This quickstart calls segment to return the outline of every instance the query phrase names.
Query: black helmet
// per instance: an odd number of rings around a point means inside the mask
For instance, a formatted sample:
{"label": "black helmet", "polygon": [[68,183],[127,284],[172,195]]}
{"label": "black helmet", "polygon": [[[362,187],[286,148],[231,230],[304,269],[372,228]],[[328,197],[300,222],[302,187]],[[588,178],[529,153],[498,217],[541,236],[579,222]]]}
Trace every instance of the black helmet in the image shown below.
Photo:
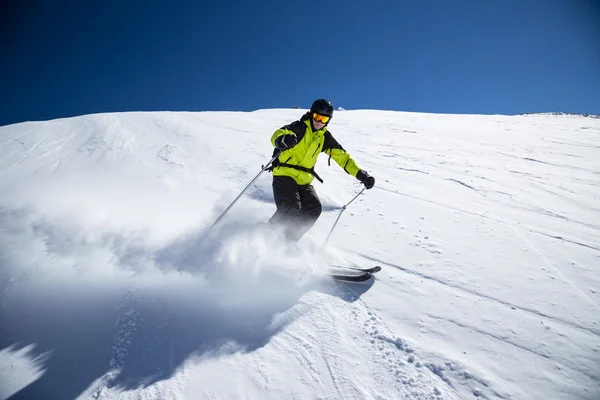
{"label": "black helmet", "polygon": [[316,113],[327,116],[332,117],[333,113],[333,107],[332,103],[325,99],[319,99],[314,101],[312,105],[310,110],[311,114]]}

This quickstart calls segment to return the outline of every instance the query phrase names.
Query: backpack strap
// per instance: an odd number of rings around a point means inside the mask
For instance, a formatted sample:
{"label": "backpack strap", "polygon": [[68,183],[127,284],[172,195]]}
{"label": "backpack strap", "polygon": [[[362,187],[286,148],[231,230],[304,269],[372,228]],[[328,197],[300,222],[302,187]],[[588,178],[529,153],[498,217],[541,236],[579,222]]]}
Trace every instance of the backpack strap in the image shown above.
{"label": "backpack strap", "polygon": [[284,163],[278,163],[277,167],[285,167],[294,169],[309,173],[315,177],[319,182],[324,183],[324,182],[316,172],[314,169],[314,167],[309,169],[309,168],[304,167],[296,165]]}
{"label": "backpack strap", "polygon": [[[324,183],[323,179],[318,175],[314,169],[314,167],[309,169],[309,168],[291,164],[286,164],[291,158],[290,156],[286,161],[282,163],[277,159],[274,160],[269,168],[265,170],[271,172],[275,169],[273,168],[281,167],[285,167],[294,169],[309,173],[315,177],[319,182]],[[275,150],[273,156],[275,156],[277,150]]]}

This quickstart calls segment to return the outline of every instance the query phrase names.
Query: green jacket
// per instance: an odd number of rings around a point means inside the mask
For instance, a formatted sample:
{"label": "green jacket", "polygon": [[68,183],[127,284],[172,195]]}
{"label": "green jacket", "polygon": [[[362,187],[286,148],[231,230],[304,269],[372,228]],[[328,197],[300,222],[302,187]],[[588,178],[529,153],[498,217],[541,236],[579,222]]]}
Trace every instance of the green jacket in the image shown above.
{"label": "green jacket", "polygon": [[349,174],[356,177],[357,172],[361,170],[350,156],[335,139],[329,131],[325,127],[319,130],[313,131],[310,119],[310,114],[306,113],[301,119],[283,127],[274,132],[271,138],[271,142],[275,147],[275,140],[282,135],[291,134],[295,134],[299,142],[293,147],[282,152],[274,164],[273,176],[288,176],[293,178],[298,185],[309,185],[313,180],[314,176],[309,172],[289,167],[281,166],[276,166],[281,163],[300,167],[304,169],[313,170],[318,158],[319,153],[323,152],[328,155],[341,167]]}

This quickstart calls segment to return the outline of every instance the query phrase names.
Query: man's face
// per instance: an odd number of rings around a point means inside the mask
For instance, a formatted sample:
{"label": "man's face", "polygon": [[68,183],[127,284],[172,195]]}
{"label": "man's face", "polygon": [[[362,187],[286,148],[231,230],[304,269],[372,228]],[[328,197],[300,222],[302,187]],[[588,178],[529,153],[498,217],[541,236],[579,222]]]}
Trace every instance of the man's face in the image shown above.
{"label": "man's face", "polygon": [[313,119],[313,126],[318,130],[322,129],[325,125],[325,123],[318,121],[317,121]]}
{"label": "man's face", "polygon": [[313,122],[313,126],[318,130],[322,129],[326,124],[329,121],[330,117],[328,116],[321,115],[317,113],[313,113],[312,118]]}

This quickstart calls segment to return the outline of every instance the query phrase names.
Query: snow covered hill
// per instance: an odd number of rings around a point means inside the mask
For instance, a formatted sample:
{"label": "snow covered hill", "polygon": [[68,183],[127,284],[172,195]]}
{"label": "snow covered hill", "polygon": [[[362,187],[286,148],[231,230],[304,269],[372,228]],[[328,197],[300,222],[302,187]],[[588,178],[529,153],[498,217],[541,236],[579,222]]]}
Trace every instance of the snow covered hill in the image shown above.
{"label": "snow covered hill", "polygon": [[[321,218],[300,244],[306,254],[299,258],[280,246],[262,224],[274,212],[269,173],[264,173],[208,237],[206,230],[271,157],[270,136],[275,129],[301,116],[304,111],[279,109],[250,112],[146,113],[102,114],[0,127],[0,399],[600,399],[600,120],[568,115],[479,116],[419,114],[368,110],[336,112],[329,127],[337,139],[376,180],[376,188],[365,192],[344,212],[324,252],[318,251],[342,207],[360,191],[357,181],[323,156],[316,168],[326,183],[314,182],[325,208]],[[384,267],[374,280],[364,284],[335,284],[321,275],[327,263]]]}

